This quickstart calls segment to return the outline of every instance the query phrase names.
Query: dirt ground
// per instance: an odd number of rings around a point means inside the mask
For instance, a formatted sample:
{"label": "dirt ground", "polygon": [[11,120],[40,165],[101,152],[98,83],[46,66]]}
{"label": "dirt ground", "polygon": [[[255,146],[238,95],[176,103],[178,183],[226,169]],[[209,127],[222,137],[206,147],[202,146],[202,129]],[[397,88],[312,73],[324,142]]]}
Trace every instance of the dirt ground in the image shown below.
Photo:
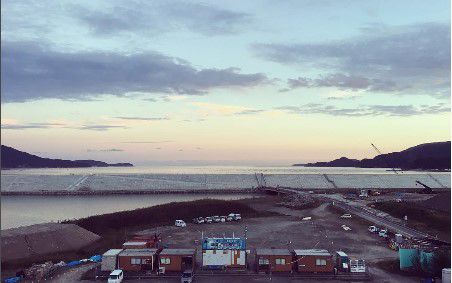
{"label": "dirt ground", "polygon": [[[381,260],[394,259],[398,258],[398,253],[388,248],[385,241],[367,231],[368,224],[358,219],[340,219],[341,213],[331,208],[326,203],[312,209],[300,210],[294,210],[274,205],[280,200],[275,196],[243,201],[249,203],[256,210],[276,212],[275,216],[242,219],[242,221],[211,224],[199,224],[187,223],[187,227],[183,228],[167,226],[144,230],[139,233],[146,234],[162,233],[162,243],[168,247],[194,247],[198,248],[197,259],[198,266],[201,266],[201,251],[198,243],[202,236],[222,236],[231,237],[233,232],[235,236],[243,237],[247,227],[247,249],[251,250],[251,256],[248,256],[248,265],[250,270],[254,268],[254,258],[252,254],[255,248],[267,248],[272,247],[277,248],[300,249],[322,248],[332,252],[341,250],[347,253],[353,259],[365,259],[374,282],[419,282],[420,278],[406,277],[395,274],[390,274],[378,268],[375,263]],[[299,282],[293,279],[275,276],[272,278],[264,276],[216,276],[212,277],[201,277],[195,278],[195,282],[267,282]],[[83,266],[83,270],[75,269],[60,275],[50,282],[76,282],[87,269]],[[180,282],[180,279],[163,279],[154,280],[156,282]],[[342,223],[349,226],[352,231],[346,231],[341,228]],[[145,280],[127,280],[127,282],[148,282]],[[302,221],[301,217],[313,217],[308,221]],[[302,280],[302,282],[321,282],[318,280]]]}
{"label": "dirt ground", "polygon": [[[231,236],[233,235],[243,237],[247,227],[247,247],[252,253],[255,248],[265,248],[272,247],[276,248],[303,249],[319,248],[326,249],[331,252],[341,250],[347,253],[353,259],[365,259],[368,264],[370,272],[374,275],[374,282],[418,282],[418,280],[403,277],[395,281],[395,275],[386,274],[386,272],[373,267],[374,263],[380,260],[398,258],[398,253],[388,248],[385,241],[367,231],[367,223],[356,219],[340,219],[341,214],[329,208],[326,203],[314,209],[296,210],[273,205],[278,201],[278,197],[267,197],[256,200],[251,200],[250,205],[257,210],[278,212],[279,216],[245,219],[239,222],[232,222],[212,224],[196,224],[188,223],[187,228],[181,228],[169,226],[141,231],[142,234],[161,233],[164,244],[170,247],[198,247],[197,262],[201,266],[201,252],[197,243],[203,236]],[[248,263],[250,268],[254,267],[254,256],[248,256]],[[341,228],[344,223],[353,230],[347,232]],[[309,221],[302,221],[301,219],[308,216],[313,218]]]}

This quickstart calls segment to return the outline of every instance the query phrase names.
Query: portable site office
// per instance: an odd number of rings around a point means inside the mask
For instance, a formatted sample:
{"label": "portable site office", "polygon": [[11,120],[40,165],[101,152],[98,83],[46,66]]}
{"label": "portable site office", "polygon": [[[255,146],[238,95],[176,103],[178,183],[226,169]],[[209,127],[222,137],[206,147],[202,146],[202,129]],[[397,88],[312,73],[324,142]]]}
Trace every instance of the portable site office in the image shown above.
{"label": "portable site office", "polygon": [[310,249],[306,250],[294,250],[295,258],[296,263],[295,266],[298,272],[329,273],[334,271],[334,266],[332,256],[327,250],[317,249]]}
{"label": "portable site office", "polygon": [[349,258],[347,254],[345,252],[341,251],[337,251],[336,254],[336,266],[340,272],[341,271],[345,272],[349,271]]}
{"label": "portable site office", "polygon": [[203,267],[209,269],[236,268],[246,268],[246,244],[245,239],[232,237],[234,238],[206,238],[202,239],[202,257]]}
{"label": "portable site office", "polygon": [[193,270],[195,266],[196,258],[196,249],[164,249],[159,253],[158,258],[159,273],[174,272],[182,272],[188,269]]}
{"label": "portable site office", "polygon": [[101,270],[102,271],[111,271],[115,270],[118,266],[118,257],[119,253],[123,251],[122,249],[110,249],[102,255]]}
{"label": "portable site office", "polygon": [[268,272],[291,272],[293,265],[293,256],[291,252],[287,249],[256,249],[255,255],[256,259],[256,268],[257,272],[263,271]]}
{"label": "portable site office", "polygon": [[119,268],[125,271],[153,271],[155,266],[155,260],[159,250],[155,249],[129,249],[121,251],[118,256],[118,268]]}

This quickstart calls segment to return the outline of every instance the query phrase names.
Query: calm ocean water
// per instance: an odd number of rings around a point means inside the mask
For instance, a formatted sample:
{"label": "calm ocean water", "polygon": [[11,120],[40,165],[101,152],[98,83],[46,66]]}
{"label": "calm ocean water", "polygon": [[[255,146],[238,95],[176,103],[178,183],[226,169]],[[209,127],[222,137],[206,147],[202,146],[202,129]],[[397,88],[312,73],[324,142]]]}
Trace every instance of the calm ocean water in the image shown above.
{"label": "calm ocean water", "polygon": [[94,196],[1,196],[1,229],[5,229],[47,222],[55,222],[68,219],[75,219],[95,215],[147,207],[173,202],[189,201],[207,198],[229,200],[246,198],[255,196],[243,194],[215,194],[201,195],[195,194],[191,195],[187,194],[158,194],[154,195],[116,195]]}

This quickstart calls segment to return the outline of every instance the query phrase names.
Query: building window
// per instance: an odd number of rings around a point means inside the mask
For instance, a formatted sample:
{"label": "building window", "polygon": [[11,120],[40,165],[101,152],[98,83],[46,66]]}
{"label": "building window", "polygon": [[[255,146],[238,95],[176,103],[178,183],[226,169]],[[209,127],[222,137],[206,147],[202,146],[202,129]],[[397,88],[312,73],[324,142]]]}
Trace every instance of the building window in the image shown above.
{"label": "building window", "polygon": [[259,258],[259,265],[269,265],[269,259],[265,258]]}
{"label": "building window", "polygon": [[161,264],[170,264],[171,262],[170,258],[161,258],[160,260]]}
{"label": "building window", "polygon": [[275,261],[277,265],[285,265],[285,259],[283,259],[277,258]]}
{"label": "building window", "polygon": [[316,259],[316,265],[319,266],[326,266],[326,260],[324,259]]}
{"label": "building window", "polygon": [[131,258],[131,264],[134,265],[140,265],[141,263],[141,259],[139,258]]}

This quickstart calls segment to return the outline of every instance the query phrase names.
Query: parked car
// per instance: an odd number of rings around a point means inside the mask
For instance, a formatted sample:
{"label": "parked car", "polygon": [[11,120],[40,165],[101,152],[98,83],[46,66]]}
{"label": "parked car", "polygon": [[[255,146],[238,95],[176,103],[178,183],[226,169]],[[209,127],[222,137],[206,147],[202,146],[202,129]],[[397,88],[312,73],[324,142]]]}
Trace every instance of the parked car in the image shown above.
{"label": "parked car", "polygon": [[175,226],[180,227],[185,227],[187,226],[185,222],[186,221],[180,220],[176,220],[175,222]]}
{"label": "parked car", "polygon": [[123,280],[124,275],[122,270],[118,269],[117,270],[113,270],[110,274],[108,278],[108,283],[121,283]]}
{"label": "parked car", "polygon": [[221,222],[221,220],[220,216],[214,216],[212,217],[214,222],[216,223]]}
{"label": "parked car", "polygon": [[234,217],[233,217],[230,215],[229,214],[226,218],[227,221],[234,221]]}
{"label": "parked car", "polygon": [[193,272],[191,270],[187,270],[183,272],[182,275],[181,279],[181,283],[191,283],[193,280]]}
{"label": "parked car", "polygon": [[230,217],[234,220],[237,221],[241,220],[241,215],[239,214],[231,213],[227,216]]}
{"label": "parked car", "polygon": [[208,223],[209,224],[213,222],[213,221],[212,217],[206,217],[205,219],[205,223]]}
{"label": "parked car", "polygon": [[345,225],[340,226],[346,231],[351,231],[351,228]]}
{"label": "parked car", "polygon": [[220,216],[221,222],[226,222],[226,216]]}
{"label": "parked car", "polygon": [[345,214],[340,217],[341,218],[348,218],[346,219],[352,218],[351,214]]}
{"label": "parked car", "polygon": [[374,226],[369,226],[368,229],[369,232],[373,233],[377,233],[380,229],[378,227]]}
{"label": "parked car", "polygon": [[201,217],[197,217],[199,218],[194,218],[193,221],[195,224],[201,224],[205,222],[203,218]]}
{"label": "parked car", "polygon": [[378,235],[381,237],[386,238],[388,237],[387,233],[388,233],[387,229],[383,229],[381,230],[380,230]]}

